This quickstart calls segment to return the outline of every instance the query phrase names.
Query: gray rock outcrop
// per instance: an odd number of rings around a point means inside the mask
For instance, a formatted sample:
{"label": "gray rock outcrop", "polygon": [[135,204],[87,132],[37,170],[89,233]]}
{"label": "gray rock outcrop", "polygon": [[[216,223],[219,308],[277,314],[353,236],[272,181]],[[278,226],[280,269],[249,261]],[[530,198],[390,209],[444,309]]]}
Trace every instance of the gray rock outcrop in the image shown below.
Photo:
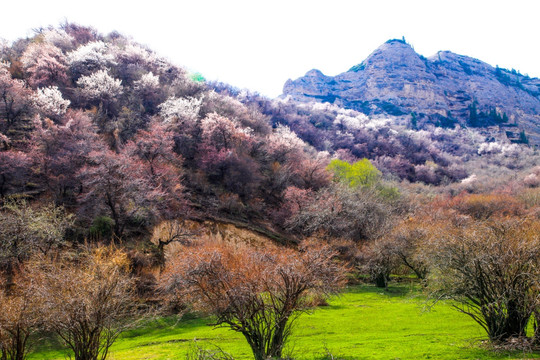
{"label": "gray rock outcrop", "polygon": [[[411,46],[402,40],[389,40],[372,53],[366,60],[347,71],[334,77],[325,75],[318,70],[310,70],[305,76],[295,80],[289,80],[284,84],[283,96],[290,95],[294,100],[328,102],[370,114],[386,114],[394,116],[409,117],[414,113],[420,124],[432,123],[441,126],[452,126],[456,123],[466,126],[471,126],[471,105],[484,114],[496,112],[501,118],[505,115],[505,121],[495,124],[504,132],[515,138],[515,133],[524,128],[532,144],[540,144],[540,79],[524,76],[513,70],[496,68],[479,60],[447,51],[441,51],[429,58],[418,55]],[[495,125],[486,120],[485,125],[477,124],[476,126]]]}

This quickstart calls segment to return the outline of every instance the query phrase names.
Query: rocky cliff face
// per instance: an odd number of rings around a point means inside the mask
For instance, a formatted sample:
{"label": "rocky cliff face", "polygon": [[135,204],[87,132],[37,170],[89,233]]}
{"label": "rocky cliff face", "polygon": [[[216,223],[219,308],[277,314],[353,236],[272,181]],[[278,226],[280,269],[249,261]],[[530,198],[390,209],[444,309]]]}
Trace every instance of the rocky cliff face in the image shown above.
{"label": "rocky cliff face", "polygon": [[366,60],[347,71],[334,77],[326,76],[318,70],[311,70],[305,76],[295,80],[288,80],[284,86],[283,95],[289,95],[295,100],[304,102],[309,101],[328,102],[370,114],[386,114],[400,117],[405,121],[411,121],[413,116],[420,126],[431,123],[440,126],[453,126],[457,123],[466,126],[484,127],[497,124],[501,132],[508,133],[510,140],[520,138],[516,134],[524,128],[531,143],[540,144],[540,79],[527,77],[516,72],[493,67],[479,60],[447,51],[438,52],[435,56],[428,58],[418,55],[411,46],[401,40],[390,40],[373,52]]}

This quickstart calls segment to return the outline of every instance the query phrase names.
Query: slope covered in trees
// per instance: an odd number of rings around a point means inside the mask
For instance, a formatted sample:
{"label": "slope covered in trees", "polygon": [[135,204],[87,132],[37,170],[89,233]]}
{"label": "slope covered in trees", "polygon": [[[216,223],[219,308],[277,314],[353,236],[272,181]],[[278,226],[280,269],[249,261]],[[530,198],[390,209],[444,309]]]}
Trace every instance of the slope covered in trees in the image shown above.
{"label": "slope covered in trees", "polygon": [[318,154],[286,127],[272,128],[268,119],[256,106],[246,106],[233,97],[217,93],[196,77],[119,34],[101,35],[89,28],[68,24],[59,29],[49,29],[2,49],[0,122],[2,137],[0,193],[3,199],[16,193],[50,200],[75,212],[81,224],[106,224],[102,217],[110,218],[114,233],[120,237],[126,230],[145,229],[161,219],[172,218],[189,208],[201,217],[224,213],[242,219],[261,217],[280,210],[283,191],[291,186],[316,190],[330,182],[324,170],[329,155]]}
{"label": "slope covered in trees", "polygon": [[425,127],[421,130],[383,117],[372,117],[329,104],[299,104],[289,100],[271,100],[220,84],[209,84],[120,34],[99,35],[94,29],[66,23],[62,28],[43,30],[30,39],[20,40],[2,49],[0,122],[2,137],[0,194],[3,198],[16,192],[49,199],[76,211],[79,220],[88,224],[105,215],[113,220],[115,234],[122,234],[126,227],[143,228],[186,207],[200,214],[224,214],[250,221],[267,219],[279,226],[285,210],[284,195],[299,191],[317,191],[331,183],[326,167],[333,157],[352,163],[367,157],[388,178],[437,185],[457,182],[470,177],[492,176],[493,171],[504,174],[532,167],[537,161],[536,152],[525,146],[510,143],[501,138],[490,138],[475,129]]}

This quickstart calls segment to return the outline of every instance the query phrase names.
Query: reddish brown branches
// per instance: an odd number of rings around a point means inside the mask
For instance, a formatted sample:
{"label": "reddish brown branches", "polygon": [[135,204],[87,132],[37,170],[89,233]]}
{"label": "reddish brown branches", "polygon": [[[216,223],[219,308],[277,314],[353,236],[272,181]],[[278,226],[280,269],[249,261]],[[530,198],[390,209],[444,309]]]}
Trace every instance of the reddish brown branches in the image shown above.
{"label": "reddish brown branches", "polygon": [[221,325],[242,333],[248,342],[256,359],[261,360],[270,357],[280,358],[285,343],[290,333],[295,318],[303,311],[310,307],[310,295],[328,296],[338,290],[343,284],[343,269],[334,259],[335,253],[326,246],[307,244],[298,252],[291,249],[270,247],[264,251],[245,245],[213,241],[208,241],[197,245],[185,247],[172,257],[162,280],[162,288],[175,298],[185,296],[216,316],[216,325]]}

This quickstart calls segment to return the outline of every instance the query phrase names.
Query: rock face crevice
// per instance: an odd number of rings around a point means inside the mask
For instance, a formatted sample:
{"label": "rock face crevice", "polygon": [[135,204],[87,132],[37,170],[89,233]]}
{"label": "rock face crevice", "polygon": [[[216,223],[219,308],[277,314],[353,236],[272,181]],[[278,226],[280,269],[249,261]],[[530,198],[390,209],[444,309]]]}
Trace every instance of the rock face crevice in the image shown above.
{"label": "rock face crevice", "polygon": [[471,109],[473,104],[479,112],[495,111],[501,115],[506,114],[508,121],[499,125],[506,131],[512,127],[517,131],[524,128],[532,143],[540,144],[540,79],[524,76],[515,71],[497,68],[473,58],[456,54],[449,51],[440,51],[429,59],[417,54],[411,46],[402,40],[389,40],[373,52],[367,59],[345,72],[334,77],[325,75],[317,69],[311,70],[299,79],[286,81],[282,95],[291,96],[293,100],[304,102],[312,101],[333,103],[371,115],[376,114],[386,114],[394,116],[409,116],[412,112],[423,123],[431,123],[442,126],[447,126],[459,123],[464,126],[470,125]]}

